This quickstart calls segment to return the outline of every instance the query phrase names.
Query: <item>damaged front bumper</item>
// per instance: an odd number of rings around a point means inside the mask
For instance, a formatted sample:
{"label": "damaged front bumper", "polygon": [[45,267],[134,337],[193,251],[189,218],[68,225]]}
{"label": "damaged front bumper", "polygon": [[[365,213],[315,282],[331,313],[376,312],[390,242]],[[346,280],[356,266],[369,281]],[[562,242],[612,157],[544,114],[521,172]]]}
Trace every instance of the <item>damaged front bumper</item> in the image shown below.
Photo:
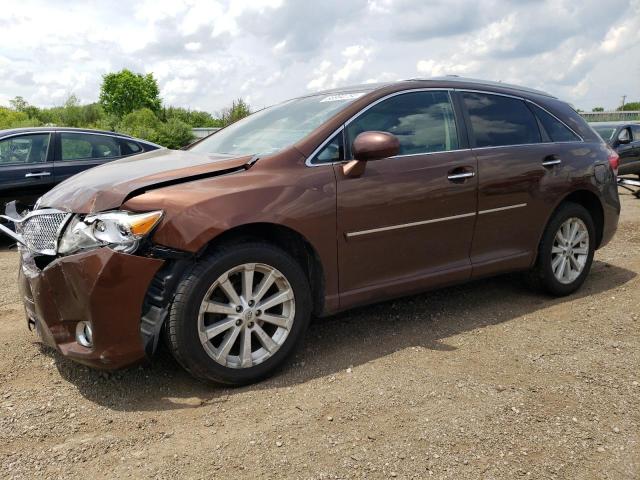
{"label": "damaged front bumper", "polygon": [[[154,276],[163,264],[163,260],[120,253],[105,247],[56,259],[41,269],[30,252],[22,248],[19,281],[28,323],[35,328],[42,342],[57,349],[61,354],[71,359],[96,368],[115,369],[135,364],[145,358],[145,349],[141,335],[140,325],[145,295]],[[91,347],[84,346],[76,340],[76,328],[79,322],[89,322],[93,335]]]}

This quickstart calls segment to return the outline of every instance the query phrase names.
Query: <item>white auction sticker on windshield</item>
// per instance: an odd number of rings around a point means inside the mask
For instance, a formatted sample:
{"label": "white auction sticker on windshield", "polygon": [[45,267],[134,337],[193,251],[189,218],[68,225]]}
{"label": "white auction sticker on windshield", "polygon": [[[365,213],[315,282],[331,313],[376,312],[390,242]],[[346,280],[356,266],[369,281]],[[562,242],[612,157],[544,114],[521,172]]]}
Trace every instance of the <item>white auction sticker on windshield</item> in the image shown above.
{"label": "white auction sticker on windshield", "polygon": [[364,95],[367,92],[358,92],[356,93],[350,93],[336,94],[328,96],[324,98],[320,101],[321,103],[326,102],[332,102],[350,100],[356,99]]}

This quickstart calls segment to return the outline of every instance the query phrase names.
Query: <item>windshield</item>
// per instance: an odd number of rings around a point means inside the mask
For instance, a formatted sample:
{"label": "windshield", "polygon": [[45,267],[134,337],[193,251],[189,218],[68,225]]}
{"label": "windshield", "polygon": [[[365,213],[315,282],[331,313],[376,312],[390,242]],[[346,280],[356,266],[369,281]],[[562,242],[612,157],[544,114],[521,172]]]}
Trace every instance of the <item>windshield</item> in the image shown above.
{"label": "windshield", "polygon": [[347,105],[367,92],[345,93],[317,95],[291,100],[259,111],[219,131],[190,148],[192,152],[238,155],[246,155],[255,154],[268,155],[276,152],[299,141]]}
{"label": "windshield", "polygon": [[608,126],[598,126],[592,125],[595,131],[605,140],[611,140],[613,136],[616,129],[616,127]]}

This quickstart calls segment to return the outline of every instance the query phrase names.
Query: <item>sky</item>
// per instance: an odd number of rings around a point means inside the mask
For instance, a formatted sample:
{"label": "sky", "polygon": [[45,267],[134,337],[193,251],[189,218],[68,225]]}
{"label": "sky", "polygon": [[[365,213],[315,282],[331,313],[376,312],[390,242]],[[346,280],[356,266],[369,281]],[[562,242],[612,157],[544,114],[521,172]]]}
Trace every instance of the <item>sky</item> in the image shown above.
{"label": "sky", "polygon": [[574,0],[570,1],[504,0],[194,0],[66,1],[4,0],[0,9],[0,105],[19,95],[35,106],[60,105],[72,93],[84,103],[97,101],[102,75],[125,68],[142,73],[152,73],[158,81],[165,104],[216,113],[241,96],[254,108],[260,108],[297,96],[324,89],[369,82],[380,82],[451,74],[512,83],[542,89],[586,111],[598,106],[614,110],[626,94],[627,101],[640,100],[640,0]]}

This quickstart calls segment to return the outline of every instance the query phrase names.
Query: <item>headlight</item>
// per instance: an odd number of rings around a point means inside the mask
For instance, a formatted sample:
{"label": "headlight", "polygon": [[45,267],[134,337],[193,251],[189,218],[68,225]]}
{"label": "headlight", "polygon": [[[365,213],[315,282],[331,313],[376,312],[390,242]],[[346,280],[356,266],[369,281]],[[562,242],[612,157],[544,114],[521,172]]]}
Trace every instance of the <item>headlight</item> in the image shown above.
{"label": "headlight", "polygon": [[107,246],[117,251],[128,253],[135,251],[141,241],[154,227],[162,217],[162,211],[156,211],[144,213],[131,213],[124,211],[114,211],[83,216],[76,215],[68,224],[58,243],[58,254],[67,255],[78,251],[100,247]]}

